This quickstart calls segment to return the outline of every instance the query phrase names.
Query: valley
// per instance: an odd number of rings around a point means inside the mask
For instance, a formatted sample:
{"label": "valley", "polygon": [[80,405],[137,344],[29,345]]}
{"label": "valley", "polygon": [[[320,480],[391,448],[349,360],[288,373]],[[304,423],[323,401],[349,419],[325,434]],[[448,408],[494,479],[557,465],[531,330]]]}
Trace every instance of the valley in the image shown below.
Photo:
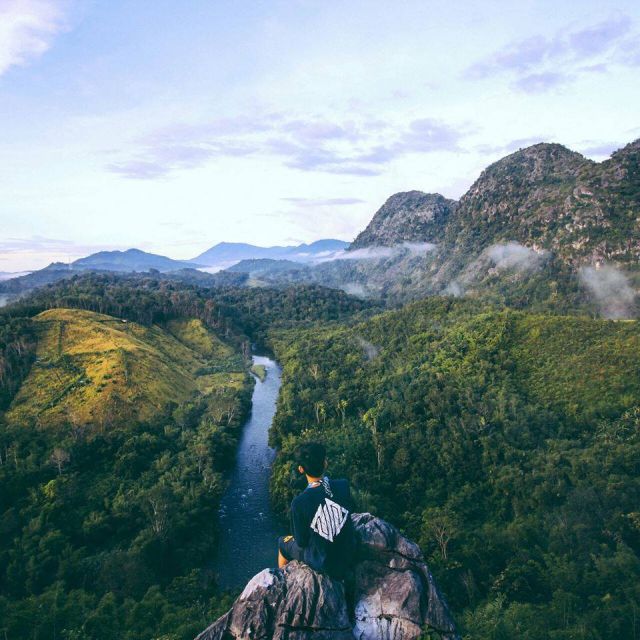
{"label": "valley", "polygon": [[281,1],[101,2],[90,0],[0,0],[0,152],[4,161],[0,192],[0,640],[640,640],[640,1],[568,2]]}
{"label": "valley", "polygon": [[252,409],[239,443],[236,461],[229,480],[229,485],[221,501],[219,518],[220,528],[220,540],[213,564],[221,588],[234,590],[242,589],[249,580],[263,569],[274,564],[276,539],[285,531],[285,526],[277,518],[272,507],[269,489],[269,481],[276,452],[268,443],[270,429],[275,412],[280,385],[280,370],[276,362],[264,356],[253,356],[254,367],[265,373],[257,379],[252,398]]}
{"label": "valley", "polygon": [[274,561],[274,536],[285,532],[289,503],[296,490],[289,473],[295,445],[314,437],[329,449],[331,474],[349,477],[358,509],[387,518],[418,543],[448,599],[465,639],[635,638],[640,566],[639,500],[640,333],[638,327],[637,141],[598,165],[558,145],[534,145],[491,165],[459,202],[416,191],[392,195],[350,247],[316,242],[319,260],[293,261],[299,247],[272,247],[256,254],[250,245],[220,243],[206,259],[241,258],[227,270],[212,275],[183,264],[141,272],[115,269],[124,260],[157,260],[138,253],[107,252],[73,270],[53,268],[2,283],[4,295],[21,294],[0,310],[0,616],[6,637],[49,638],[52,625],[64,625],[69,637],[188,640],[225,611],[249,574]]}

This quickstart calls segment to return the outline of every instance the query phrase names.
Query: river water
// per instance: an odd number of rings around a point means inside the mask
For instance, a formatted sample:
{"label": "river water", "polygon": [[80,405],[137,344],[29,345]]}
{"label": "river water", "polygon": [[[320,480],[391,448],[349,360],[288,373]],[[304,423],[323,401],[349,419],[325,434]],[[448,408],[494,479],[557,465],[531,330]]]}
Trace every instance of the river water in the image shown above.
{"label": "river water", "polygon": [[220,540],[215,565],[219,586],[230,589],[243,587],[250,578],[264,568],[277,566],[276,538],[282,532],[270,507],[269,494],[269,483],[271,467],[276,452],[268,446],[268,432],[275,413],[280,384],[281,372],[276,362],[266,357],[254,356],[252,362],[266,366],[267,374],[264,383],[257,378],[252,398],[252,412],[243,430],[239,445],[235,467],[232,473],[229,487],[222,499],[220,510]]}

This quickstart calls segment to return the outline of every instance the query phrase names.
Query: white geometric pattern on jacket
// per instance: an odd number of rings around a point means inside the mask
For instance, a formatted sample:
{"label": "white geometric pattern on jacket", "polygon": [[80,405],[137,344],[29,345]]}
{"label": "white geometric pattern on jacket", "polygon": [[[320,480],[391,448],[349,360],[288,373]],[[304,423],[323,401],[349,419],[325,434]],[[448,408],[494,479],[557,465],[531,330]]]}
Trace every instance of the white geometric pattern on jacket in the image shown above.
{"label": "white geometric pattern on jacket", "polygon": [[324,503],[319,505],[311,523],[311,529],[328,541],[332,542],[342,529],[348,517],[349,513],[345,508],[326,497]]}

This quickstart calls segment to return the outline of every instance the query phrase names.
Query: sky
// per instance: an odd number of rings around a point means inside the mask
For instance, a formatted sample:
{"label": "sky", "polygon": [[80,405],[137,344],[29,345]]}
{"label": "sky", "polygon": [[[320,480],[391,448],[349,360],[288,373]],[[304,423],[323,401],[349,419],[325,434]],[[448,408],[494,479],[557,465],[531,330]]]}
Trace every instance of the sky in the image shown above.
{"label": "sky", "polygon": [[393,0],[0,0],[0,273],[40,268],[55,260],[69,261],[99,250],[136,247],[180,259],[192,258],[220,241],[241,241],[260,245],[293,244],[324,238],[353,239],[392,193],[415,189],[459,199],[487,165],[519,148],[542,141],[561,143],[598,161],[640,136],[640,4],[635,0],[483,0]]}

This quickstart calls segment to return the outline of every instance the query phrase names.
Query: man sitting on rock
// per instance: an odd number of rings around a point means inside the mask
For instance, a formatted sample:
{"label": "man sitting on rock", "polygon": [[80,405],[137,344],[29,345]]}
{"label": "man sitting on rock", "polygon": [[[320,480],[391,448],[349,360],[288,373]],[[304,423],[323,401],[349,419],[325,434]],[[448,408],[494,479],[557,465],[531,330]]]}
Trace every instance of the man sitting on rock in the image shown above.
{"label": "man sitting on rock", "polygon": [[291,560],[302,561],[317,571],[321,571],[338,578],[343,577],[345,571],[352,563],[354,552],[354,534],[350,514],[353,508],[348,480],[329,480],[325,473],[327,467],[326,450],[322,443],[310,442],[299,446],[296,450],[295,457],[298,472],[305,475],[308,484],[304,491],[293,499],[291,506],[291,524],[293,535],[278,538],[278,564],[281,569]]}

